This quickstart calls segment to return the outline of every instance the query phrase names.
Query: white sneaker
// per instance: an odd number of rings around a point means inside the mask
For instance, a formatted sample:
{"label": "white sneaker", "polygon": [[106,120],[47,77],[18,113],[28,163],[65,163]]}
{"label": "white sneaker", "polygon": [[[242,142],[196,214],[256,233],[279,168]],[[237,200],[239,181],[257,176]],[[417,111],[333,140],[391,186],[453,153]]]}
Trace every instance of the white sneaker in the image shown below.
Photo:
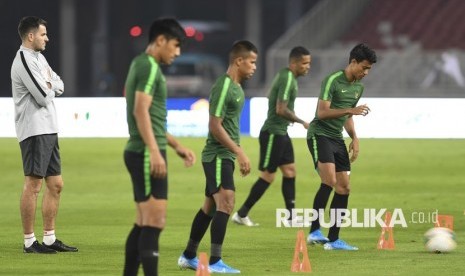
{"label": "white sneaker", "polygon": [[239,216],[237,212],[235,212],[232,217],[231,220],[236,223],[240,225],[243,225],[251,227],[257,226],[260,224],[255,223],[247,216],[243,218]]}

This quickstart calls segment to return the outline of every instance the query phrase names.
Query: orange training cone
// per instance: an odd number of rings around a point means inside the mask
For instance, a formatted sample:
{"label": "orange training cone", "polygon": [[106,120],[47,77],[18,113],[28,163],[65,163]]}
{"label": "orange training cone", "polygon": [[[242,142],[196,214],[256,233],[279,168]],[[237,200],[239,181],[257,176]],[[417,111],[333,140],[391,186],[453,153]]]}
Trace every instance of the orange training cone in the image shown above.
{"label": "orange training cone", "polygon": [[449,215],[437,215],[436,221],[435,223],[435,227],[443,227],[448,228],[453,231],[453,216]]}
{"label": "orange training cone", "polygon": [[[291,266],[291,272],[311,272],[311,268],[310,261],[308,255],[304,232],[303,230],[299,230],[297,234],[296,244],[295,246],[294,257]],[[300,256],[302,256],[302,260],[301,261]]]}
{"label": "orange training cone", "polygon": [[205,252],[201,252],[199,255],[199,261],[196,272],[196,276],[210,276],[210,273],[208,269],[208,257],[206,253]]}
{"label": "orange training cone", "polygon": [[385,225],[382,229],[380,237],[378,243],[377,248],[380,249],[391,249],[391,250],[395,248],[393,233],[393,229],[390,225],[391,219],[391,214],[390,212],[386,212],[385,219]]}

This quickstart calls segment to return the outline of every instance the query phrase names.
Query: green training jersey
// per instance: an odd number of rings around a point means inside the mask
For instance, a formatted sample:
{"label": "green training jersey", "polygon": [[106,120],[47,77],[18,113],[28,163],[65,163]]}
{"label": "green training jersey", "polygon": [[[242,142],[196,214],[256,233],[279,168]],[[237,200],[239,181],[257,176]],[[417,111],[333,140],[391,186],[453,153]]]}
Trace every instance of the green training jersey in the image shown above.
{"label": "green training jersey", "polygon": [[[223,127],[231,139],[238,145],[240,145],[240,117],[245,98],[244,93],[240,85],[234,83],[230,77],[226,74],[218,78],[210,91],[209,104],[209,112],[210,116],[221,118]],[[209,131],[207,141],[202,153],[202,162],[211,162],[217,157],[223,159],[230,159],[234,161],[236,157],[236,155],[220,143]]]}
{"label": "green training jersey", "polygon": [[276,113],[276,105],[278,101],[282,101],[287,102],[287,106],[289,110],[294,111],[294,103],[297,96],[298,88],[297,80],[291,71],[287,68],[282,68],[278,73],[273,80],[269,95],[268,96],[268,111],[267,118],[264,123],[262,127],[261,131],[267,131],[272,134],[283,135],[287,134],[287,127],[291,122]]}
{"label": "green training jersey", "polygon": [[136,90],[142,92],[148,95],[152,96],[152,101],[149,111],[152,128],[156,141],[160,150],[166,149],[167,142],[166,133],[166,116],[167,118],[166,102],[167,94],[166,81],[157,62],[152,56],[142,53],[132,60],[125,84],[125,94],[127,106],[127,120],[130,137],[126,145],[126,151],[143,152],[145,149],[145,144],[140,134],[136,124],[135,118],[133,114]]}
{"label": "green training jersey", "polygon": [[[344,74],[344,70],[340,70],[329,75],[323,80],[321,87],[321,91],[319,96],[319,100],[327,101],[331,102],[330,109],[342,109],[355,107],[363,93],[364,87],[360,81],[349,82]],[[307,139],[310,139],[314,134],[318,135],[336,138],[341,138],[343,137],[342,133],[344,124],[350,115],[347,115],[333,119],[320,120],[318,117],[316,111],[315,117],[310,124],[307,134]]]}

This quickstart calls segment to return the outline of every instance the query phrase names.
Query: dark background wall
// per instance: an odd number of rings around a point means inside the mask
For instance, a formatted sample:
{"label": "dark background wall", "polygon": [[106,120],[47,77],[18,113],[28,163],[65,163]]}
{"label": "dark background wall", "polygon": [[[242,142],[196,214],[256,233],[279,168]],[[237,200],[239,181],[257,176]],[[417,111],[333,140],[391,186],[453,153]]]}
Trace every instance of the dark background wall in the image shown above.
{"label": "dark background wall", "polygon": [[[183,48],[183,52],[198,52],[215,54],[226,60],[226,54],[233,41],[246,38],[248,33],[247,20],[247,11],[251,2],[246,0],[155,0],[110,1],[102,0],[49,0],[45,1],[29,0],[14,1],[10,0],[0,0],[0,29],[2,34],[0,38],[2,51],[0,59],[0,97],[11,97],[10,69],[13,58],[21,43],[17,31],[18,22],[23,16],[36,15],[48,21],[47,29],[50,41],[44,54],[54,70],[61,76],[65,66],[72,66],[75,71],[75,86],[70,88],[65,78],[64,81],[68,96],[120,96],[130,60],[139,52],[144,50],[147,38],[147,30],[153,20],[163,16],[170,16],[182,20],[195,20],[209,22],[222,22],[226,28],[206,33],[202,43],[190,38]],[[318,0],[258,0],[261,17],[257,19],[261,27],[260,34],[253,42],[261,46],[259,50],[264,55],[266,50],[288,27],[313,6]],[[60,17],[65,3],[72,4],[76,17],[74,36],[76,54],[74,64],[71,60],[60,40],[60,33],[63,23]],[[131,37],[129,33],[130,27],[140,25],[143,31],[141,37]],[[104,90],[99,90],[98,81],[101,77],[107,79],[111,85]],[[264,75],[262,71],[259,75],[257,85],[261,85]],[[263,70],[264,66],[260,66],[258,70]],[[265,61],[262,57],[260,64]]]}

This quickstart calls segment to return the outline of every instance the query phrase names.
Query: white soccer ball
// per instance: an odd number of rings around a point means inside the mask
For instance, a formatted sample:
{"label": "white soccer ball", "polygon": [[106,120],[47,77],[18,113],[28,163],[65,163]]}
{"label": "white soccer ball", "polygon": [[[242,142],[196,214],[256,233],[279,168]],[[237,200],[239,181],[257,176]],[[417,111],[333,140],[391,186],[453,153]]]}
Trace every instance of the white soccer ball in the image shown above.
{"label": "white soccer ball", "polygon": [[457,244],[455,238],[455,233],[448,228],[440,227],[435,227],[430,229],[424,234],[425,246],[428,251],[438,253],[444,253],[452,251],[456,248]]}

